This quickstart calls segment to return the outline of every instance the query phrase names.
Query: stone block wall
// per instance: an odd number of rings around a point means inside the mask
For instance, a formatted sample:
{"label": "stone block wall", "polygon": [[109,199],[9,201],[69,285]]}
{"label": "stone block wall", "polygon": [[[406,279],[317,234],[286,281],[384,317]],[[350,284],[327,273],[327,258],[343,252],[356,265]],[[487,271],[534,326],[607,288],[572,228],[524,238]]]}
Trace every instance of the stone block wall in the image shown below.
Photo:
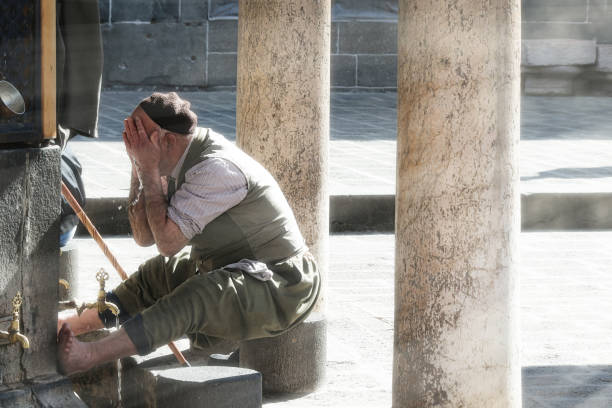
{"label": "stone block wall", "polygon": [[[105,53],[104,88],[223,88],[235,86],[237,58],[237,0],[99,0]],[[599,93],[612,94],[612,0],[522,0],[523,58],[523,89],[526,94],[569,95],[579,93]],[[333,89],[395,89],[397,68],[397,0],[333,0],[331,40],[331,80]]]}
{"label": "stone block wall", "polygon": [[[99,0],[105,56],[103,87],[108,88],[149,88],[154,87],[205,88],[234,87],[236,82],[237,50],[237,1],[199,0]],[[378,89],[396,89],[397,45],[396,1],[380,2],[384,7],[372,14],[370,0],[365,1],[353,8],[347,6],[348,1],[336,0],[334,13],[337,17],[332,25],[331,46],[332,86],[341,89],[365,88]]]}
{"label": "stone block wall", "polygon": [[523,75],[523,90],[528,95],[612,94],[612,0],[522,0],[523,51],[522,55]]}

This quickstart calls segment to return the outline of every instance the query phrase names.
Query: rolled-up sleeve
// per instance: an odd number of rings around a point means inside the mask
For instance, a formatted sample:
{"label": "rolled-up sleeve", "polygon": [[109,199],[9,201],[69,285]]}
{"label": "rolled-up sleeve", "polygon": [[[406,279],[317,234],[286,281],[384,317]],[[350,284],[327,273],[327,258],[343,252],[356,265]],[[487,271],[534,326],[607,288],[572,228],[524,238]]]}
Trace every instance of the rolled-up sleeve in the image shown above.
{"label": "rolled-up sleeve", "polygon": [[217,217],[236,205],[246,197],[248,188],[246,177],[238,167],[230,161],[222,158],[209,158],[188,170],[185,175],[185,181],[172,197],[168,210],[168,217],[175,222],[187,239],[191,239],[202,231],[206,225]]}

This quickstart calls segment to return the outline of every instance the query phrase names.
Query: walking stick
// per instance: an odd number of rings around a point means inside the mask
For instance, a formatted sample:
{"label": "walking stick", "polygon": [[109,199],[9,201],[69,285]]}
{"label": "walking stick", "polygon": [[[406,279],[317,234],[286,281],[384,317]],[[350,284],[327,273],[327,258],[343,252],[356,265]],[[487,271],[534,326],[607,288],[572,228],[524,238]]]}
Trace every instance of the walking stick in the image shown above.
{"label": "walking stick", "polygon": [[[128,279],[128,275],[118,262],[89,218],[85,213],[64,182],[62,180],[62,193],[76,214],[112,265],[119,274],[122,280]],[[173,341],[168,344],[179,363],[186,366],[190,366],[190,365],[181,352],[176,346]]]}

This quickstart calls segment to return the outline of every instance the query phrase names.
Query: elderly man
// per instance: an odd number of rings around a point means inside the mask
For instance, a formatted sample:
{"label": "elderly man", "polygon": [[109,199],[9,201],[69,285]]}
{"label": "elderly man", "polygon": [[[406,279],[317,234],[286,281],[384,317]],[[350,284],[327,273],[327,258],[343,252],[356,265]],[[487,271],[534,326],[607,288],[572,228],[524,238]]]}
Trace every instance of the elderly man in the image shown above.
{"label": "elderly man", "polygon": [[[142,246],[156,245],[161,255],[147,261],[129,278],[107,295],[107,300],[119,306],[121,329],[99,342],[83,343],[74,338],[78,333],[116,325],[115,317],[107,311],[103,315],[92,309],[62,321],[58,336],[60,369],[67,374],[86,370],[96,365],[133,354],[145,355],[158,347],[187,334],[195,345],[209,346],[221,339],[236,341],[278,335],[303,321],[314,306],[319,294],[320,280],[316,265],[305,244],[288,203],[274,179],[260,164],[211,129],[197,127],[197,117],[190,109],[190,104],[174,94],[155,93],[142,101],[125,122],[124,142],[132,163],[132,177],[128,212],[135,242]],[[190,251],[180,251],[190,244]]]}

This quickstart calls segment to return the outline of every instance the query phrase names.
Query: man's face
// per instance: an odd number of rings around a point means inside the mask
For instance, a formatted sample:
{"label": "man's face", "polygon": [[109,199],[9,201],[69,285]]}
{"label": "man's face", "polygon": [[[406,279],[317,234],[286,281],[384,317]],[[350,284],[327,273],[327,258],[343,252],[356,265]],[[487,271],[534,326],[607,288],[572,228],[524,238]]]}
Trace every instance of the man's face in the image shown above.
{"label": "man's face", "polygon": [[160,168],[160,173],[163,175],[168,175],[172,170],[172,169],[168,162],[167,157],[169,147],[165,136],[167,132],[159,127],[146,113],[146,112],[138,106],[131,115],[132,119],[136,120],[138,118],[140,119],[147,135],[150,139],[151,134],[156,131],[160,131],[160,149],[161,153]]}
{"label": "man's face", "polygon": [[160,127],[138,106],[131,115],[132,119],[136,120],[138,118],[140,119],[143,125],[148,136],[149,136]]}

